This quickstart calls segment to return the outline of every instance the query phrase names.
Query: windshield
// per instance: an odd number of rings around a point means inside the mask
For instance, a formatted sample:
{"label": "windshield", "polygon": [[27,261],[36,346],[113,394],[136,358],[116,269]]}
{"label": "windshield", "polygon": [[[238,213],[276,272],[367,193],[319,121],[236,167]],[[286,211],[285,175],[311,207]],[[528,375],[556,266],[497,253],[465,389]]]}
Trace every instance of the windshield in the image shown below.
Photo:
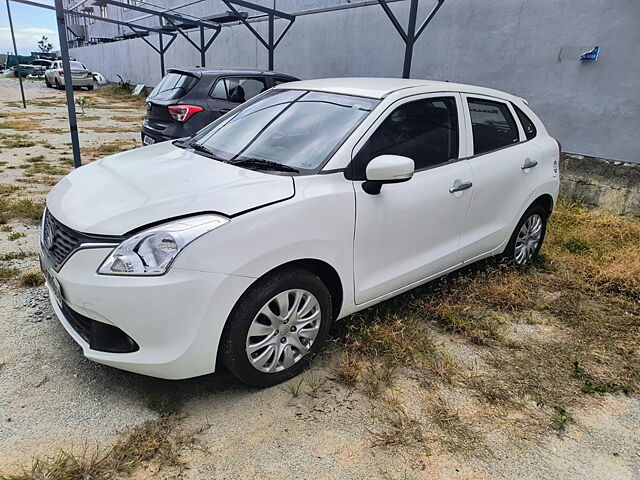
{"label": "windshield", "polygon": [[190,91],[198,81],[198,78],[184,74],[171,72],[164,76],[158,85],[153,89],[148,98],[153,98],[157,100],[172,100],[180,98]]}
{"label": "windshield", "polygon": [[268,161],[294,168],[299,171],[314,171],[321,167],[325,162],[377,104],[377,100],[336,94],[290,90],[273,90],[245,104],[232,114],[221,118],[194,136],[190,143],[198,143],[221,160],[232,162],[253,161]]}

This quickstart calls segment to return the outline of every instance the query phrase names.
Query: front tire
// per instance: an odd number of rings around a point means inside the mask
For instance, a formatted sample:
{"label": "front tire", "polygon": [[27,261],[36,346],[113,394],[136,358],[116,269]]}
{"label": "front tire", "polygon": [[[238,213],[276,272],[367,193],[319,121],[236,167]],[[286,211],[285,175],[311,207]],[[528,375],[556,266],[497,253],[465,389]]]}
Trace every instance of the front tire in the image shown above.
{"label": "front tire", "polygon": [[278,271],[259,280],[244,293],[231,313],[221,339],[220,354],[222,362],[241,381],[256,387],[268,387],[290,379],[304,370],[323,345],[327,337],[332,319],[331,295],[319,277],[303,269],[290,268]]}
{"label": "front tire", "polygon": [[530,263],[538,254],[544,241],[548,217],[547,211],[542,206],[534,205],[527,210],[517,224],[503,255],[506,260],[516,266],[520,267]]}

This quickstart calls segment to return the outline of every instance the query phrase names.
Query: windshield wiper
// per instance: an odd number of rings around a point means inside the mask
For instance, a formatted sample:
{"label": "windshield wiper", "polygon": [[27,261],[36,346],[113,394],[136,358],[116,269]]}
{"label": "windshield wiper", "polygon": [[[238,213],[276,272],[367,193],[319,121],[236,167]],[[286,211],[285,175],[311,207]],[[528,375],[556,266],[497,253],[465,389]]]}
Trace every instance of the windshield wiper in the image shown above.
{"label": "windshield wiper", "polygon": [[229,163],[240,166],[248,168],[254,167],[258,169],[278,171],[287,172],[299,173],[299,170],[293,167],[287,165],[272,161],[263,159],[255,158],[245,158],[231,161]]}

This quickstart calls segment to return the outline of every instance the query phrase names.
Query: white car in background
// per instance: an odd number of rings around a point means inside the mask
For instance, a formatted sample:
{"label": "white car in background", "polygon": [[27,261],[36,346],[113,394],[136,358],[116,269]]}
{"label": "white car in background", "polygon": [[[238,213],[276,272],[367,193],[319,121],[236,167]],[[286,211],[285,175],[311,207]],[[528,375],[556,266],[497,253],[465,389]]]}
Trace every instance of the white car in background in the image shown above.
{"label": "white car in background", "polygon": [[[87,87],[89,91],[94,89],[94,82],[93,73],[86,68],[81,62],[75,61],[70,61],[71,74],[73,87]],[[62,60],[57,60],[51,63],[51,67],[44,72],[45,82],[48,87],[55,87],[59,89],[64,88],[65,80],[63,69]]]}
{"label": "white car in background", "polygon": [[347,78],[295,82],[277,86],[236,108],[190,138],[127,151],[86,165],[65,176],[50,192],[42,225],[41,260],[56,315],[90,360],[127,370],[172,380],[212,373],[220,360],[240,379],[255,386],[276,385],[300,372],[323,345],[332,322],[483,258],[501,254],[517,265],[525,265],[539,252],[558,193],[559,146],[523,99],[491,89],[451,83],[419,80]]}

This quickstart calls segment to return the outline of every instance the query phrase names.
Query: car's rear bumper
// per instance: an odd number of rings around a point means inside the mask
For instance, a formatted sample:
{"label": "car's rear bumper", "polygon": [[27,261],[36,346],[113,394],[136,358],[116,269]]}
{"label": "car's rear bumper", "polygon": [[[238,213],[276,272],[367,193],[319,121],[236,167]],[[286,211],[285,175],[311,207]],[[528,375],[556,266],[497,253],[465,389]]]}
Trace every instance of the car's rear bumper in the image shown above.
{"label": "car's rear bumper", "polygon": [[[72,78],[72,85],[75,87],[86,87],[93,86],[93,77],[89,78]],[[64,86],[65,85],[65,81],[64,77],[59,77],[58,79],[60,83],[60,85]]]}
{"label": "car's rear bumper", "polygon": [[[73,254],[58,272],[48,269],[48,286],[54,311],[65,329],[82,348],[85,356],[93,361],[137,373],[168,379],[188,378],[214,372],[217,348],[224,324],[235,302],[252,282],[251,278],[172,268],[166,275],[149,277],[97,275],[96,270],[109,252],[109,248],[82,249]],[[57,283],[62,291],[62,299],[56,298],[51,282]],[[43,268],[47,269],[46,257],[43,253]]]}

